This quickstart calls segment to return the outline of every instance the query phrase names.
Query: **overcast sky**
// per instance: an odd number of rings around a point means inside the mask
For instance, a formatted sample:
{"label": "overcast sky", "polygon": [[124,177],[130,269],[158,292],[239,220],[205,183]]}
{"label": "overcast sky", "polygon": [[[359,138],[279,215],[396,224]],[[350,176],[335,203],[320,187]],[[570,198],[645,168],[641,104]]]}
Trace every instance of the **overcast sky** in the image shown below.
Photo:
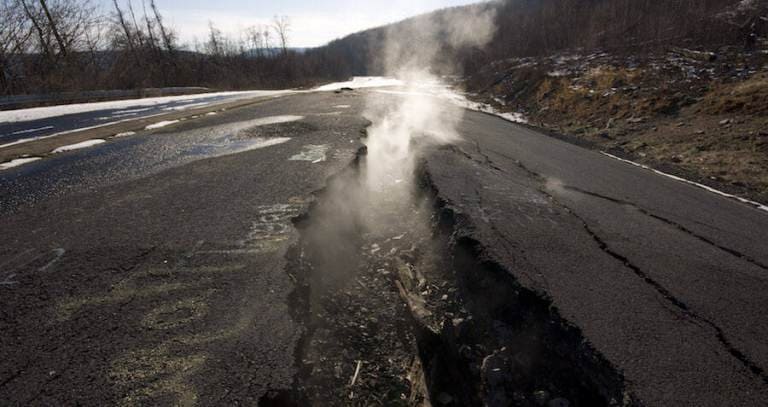
{"label": "overcast sky", "polygon": [[[258,0],[254,1],[242,0],[155,0],[165,18],[178,32],[183,43],[191,43],[195,37],[204,42],[208,29],[208,21],[212,21],[219,29],[228,34],[234,35],[243,29],[250,26],[269,23],[274,15],[285,15],[290,17],[291,23],[290,45],[294,47],[310,47],[322,45],[334,39],[362,30],[398,21],[404,18],[441,8],[478,2],[477,0],[354,0]],[[110,7],[112,0],[96,0],[105,7]],[[141,9],[141,0],[134,0],[134,8]],[[126,0],[120,0],[124,5]]]}

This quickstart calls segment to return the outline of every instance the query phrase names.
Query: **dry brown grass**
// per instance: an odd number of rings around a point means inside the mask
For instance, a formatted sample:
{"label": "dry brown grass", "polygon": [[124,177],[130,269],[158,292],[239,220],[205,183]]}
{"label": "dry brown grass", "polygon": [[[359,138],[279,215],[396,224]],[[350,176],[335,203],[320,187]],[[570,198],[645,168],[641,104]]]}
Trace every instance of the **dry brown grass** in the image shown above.
{"label": "dry brown grass", "polygon": [[547,108],[550,114],[556,113],[576,122],[586,122],[593,126],[605,126],[609,120],[650,117],[660,114],[674,113],[678,110],[677,101],[662,92],[634,92],[630,95],[622,89],[631,86],[644,90],[645,71],[638,69],[629,69],[604,65],[590,70],[575,81],[566,77],[548,77],[541,81],[536,92],[536,101],[538,106]]}
{"label": "dry brown grass", "polygon": [[712,115],[733,114],[749,114],[764,115],[768,114],[768,74],[761,74],[741,82],[728,84],[718,84],[713,87],[713,90],[706,95],[700,104],[701,108],[701,112]]}
{"label": "dry brown grass", "polygon": [[622,67],[617,67],[605,65],[601,65],[591,69],[584,76],[590,83],[591,87],[597,91],[607,91],[612,89],[639,82],[642,78],[642,71],[636,69],[632,70]]}

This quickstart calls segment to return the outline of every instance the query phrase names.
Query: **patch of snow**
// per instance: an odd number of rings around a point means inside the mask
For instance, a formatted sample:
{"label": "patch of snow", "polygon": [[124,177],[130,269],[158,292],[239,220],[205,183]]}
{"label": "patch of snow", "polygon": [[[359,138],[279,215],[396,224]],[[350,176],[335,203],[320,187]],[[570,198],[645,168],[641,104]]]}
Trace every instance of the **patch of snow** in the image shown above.
{"label": "patch of snow", "polygon": [[351,108],[351,105],[337,105],[332,107],[340,109],[346,109]]}
{"label": "patch of snow", "polygon": [[179,122],[179,120],[169,120],[167,121],[162,121],[149,125],[145,127],[145,130],[150,130],[162,128],[171,125],[175,124]]}
{"label": "patch of snow", "polygon": [[238,152],[244,152],[276,145],[284,143],[292,139],[288,137],[275,137],[277,138],[260,139],[256,139],[245,148],[237,151]]}
{"label": "patch of snow", "polygon": [[403,82],[397,79],[384,77],[353,77],[351,81],[334,83],[321,86],[315,89],[317,91],[332,91],[339,90],[343,88],[348,88],[355,89],[377,87],[381,87],[402,86]]}
{"label": "patch of snow", "polygon": [[210,112],[205,114],[207,115],[205,116],[212,116],[217,115],[217,112]]}
{"label": "patch of snow", "polygon": [[555,58],[555,62],[560,65],[573,61],[579,60],[582,57],[579,55],[573,54],[571,55],[562,55]]}
{"label": "patch of snow", "polygon": [[36,161],[41,159],[41,157],[29,157],[23,158],[14,159],[8,162],[0,163],[0,170],[5,170],[26,164],[32,162]]}
{"label": "patch of snow", "polygon": [[139,108],[144,108],[149,106],[158,108],[167,103],[184,101],[212,99],[211,103],[216,102],[225,102],[244,98],[278,96],[298,92],[293,90],[258,91],[244,91],[212,93],[137,99],[90,103],[73,104],[4,111],[0,111],[0,122],[19,122],[35,120],[72,114],[104,110],[123,109],[132,109],[114,113],[119,114],[140,112]]}
{"label": "patch of snow", "polygon": [[422,92],[408,91],[394,90],[377,90],[374,92],[385,94],[406,95],[429,96],[440,96],[434,93]]}
{"label": "patch of snow", "polygon": [[281,116],[273,116],[255,119],[248,122],[249,125],[254,126],[262,126],[266,125],[277,124],[302,120],[306,117],[302,116],[288,115],[283,115]]}
{"label": "patch of snow", "polygon": [[329,145],[305,145],[301,153],[295,155],[288,159],[291,161],[308,161],[314,164],[325,161],[327,159],[326,154],[329,149]]}
{"label": "patch of snow", "polygon": [[523,114],[518,112],[510,112],[506,113],[493,113],[493,114],[511,122],[526,124],[528,123]]}
{"label": "patch of snow", "polygon": [[568,75],[568,72],[564,70],[556,70],[547,73],[547,76],[552,77],[563,77]]}
{"label": "patch of snow", "polygon": [[131,136],[136,134],[136,132],[130,131],[126,132],[124,132],[118,133],[111,137],[119,138],[120,137],[126,137]]}
{"label": "patch of snow", "polygon": [[508,68],[508,70],[516,70],[524,68],[533,67],[538,66],[538,62],[534,61],[530,61],[528,62],[524,62],[513,66]]}
{"label": "patch of snow", "polygon": [[687,179],[670,174],[657,170],[645,165],[621,158],[603,151],[602,154],[613,159],[647,170],[662,176],[700,188],[712,193],[750,205],[760,210],[768,212],[768,206],[761,203],[744,198],[718,190],[700,183],[688,180]]}
{"label": "patch of snow", "polygon": [[376,92],[388,94],[411,95],[430,96],[442,98],[460,107],[467,109],[495,115],[506,120],[517,123],[528,123],[523,114],[514,112],[504,113],[498,112],[492,105],[472,101],[468,99],[464,95],[454,92],[444,85],[434,86],[430,84],[418,87],[424,91],[418,91],[376,90]]}
{"label": "patch of snow", "polygon": [[51,152],[55,154],[57,153],[61,153],[90,147],[107,142],[102,139],[93,139],[87,140],[82,142],[64,146],[55,149]]}

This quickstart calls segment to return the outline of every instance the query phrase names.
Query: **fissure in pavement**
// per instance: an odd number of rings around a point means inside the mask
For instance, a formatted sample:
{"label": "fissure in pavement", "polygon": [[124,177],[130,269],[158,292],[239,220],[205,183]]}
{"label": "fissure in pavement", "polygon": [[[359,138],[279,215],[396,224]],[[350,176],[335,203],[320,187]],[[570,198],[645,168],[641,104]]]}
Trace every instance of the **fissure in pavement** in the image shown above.
{"label": "fissure in pavement", "polygon": [[296,355],[299,370],[293,389],[276,389],[263,397],[260,405],[390,405],[589,406],[634,404],[626,393],[622,376],[584,341],[578,328],[561,319],[549,300],[520,286],[509,272],[488,258],[483,246],[465,233],[471,222],[439,199],[427,172],[420,166],[411,183],[398,184],[402,190],[378,194],[371,200],[365,185],[366,155],[362,149],[352,165],[329,181],[307,213],[294,220],[302,239],[289,253],[288,273],[297,284],[291,303],[294,318],[302,322],[305,331]]}

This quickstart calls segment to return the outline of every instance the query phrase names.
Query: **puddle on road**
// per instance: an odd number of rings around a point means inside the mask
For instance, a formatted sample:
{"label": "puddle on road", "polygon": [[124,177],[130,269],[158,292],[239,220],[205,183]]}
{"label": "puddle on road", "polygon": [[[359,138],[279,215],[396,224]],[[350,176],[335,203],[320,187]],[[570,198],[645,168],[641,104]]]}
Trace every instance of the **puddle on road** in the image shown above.
{"label": "puddle on road", "polygon": [[182,156],[189,157],[215,157],[243,152],[272,146],[284,143],[290,140],[290,137],[258,137],[248,136],[249,132],[259,127],[293,122],[303,120],[305,116],[298,116],[284,115],[282,116],[272,116],[260,118],[238,123],[225,127],[221,135],[210,141],[197,143],[182,151]]}
{"label": "puddle on road", "polygon": [[[269,116],[234,124],[223,136],[212,141],[199,143],[191,146],[182,153],[187,157],[216,157],[229,154],[234,154],[243,152],[272,146],[284,143],[291,139],[290,137],[256,137],[248,136],[249,131],[259,127],[293,122],[303,120],[305,116]],[[323,159],[326,156],[323,150]]]}
{"label": "puddle on road", "polygon": [[308,161],[314,164],[325,161],[327,158],[327,153],[330,147],[329,145],[305,145],[302,152],[293,156],[288,160],[293,161]]}

